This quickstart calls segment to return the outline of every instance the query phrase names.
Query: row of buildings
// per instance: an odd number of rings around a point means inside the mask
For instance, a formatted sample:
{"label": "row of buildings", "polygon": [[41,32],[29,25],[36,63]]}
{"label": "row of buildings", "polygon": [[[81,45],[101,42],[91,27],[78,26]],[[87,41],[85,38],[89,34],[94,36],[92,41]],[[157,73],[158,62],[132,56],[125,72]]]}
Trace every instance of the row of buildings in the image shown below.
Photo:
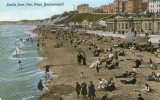
{"label": "row of buildings", "polygon": [[95,24],[94,22],[90,22],[86,20],[84,20],[84,21],[80,23],[71,22],[68,24],[73,25],[80,25],[83,27],[81,28],[87,29],[91,29],[95,28],[95,26],[102,26],[103,28],[103,30],[113,32],[125,33],[131,31],[139,33],[144,33],[155,34],[159,34],[160,32],[160,19],[156,17],[150,18],[139,18],[129,17],[127,18],[125,17],[118,16],[112,19],[101,20],[96,22],[96,25]]}
{"label": "row of buildings", "polygon": [[111,31],[124,32],[133,31],[139,33],[144,33],[155,34],[159,34],[160,32],[160,19],[155,17],[153,18],[139,18],[127,17],[129,18],[118,17],[120,18],[110,19],[105,20],[106,24],[106,31]]}
{"label": "row of buildings", "polygon": [[77,6],[77,11],[80,13],[89,13],[98,12],[102,13],[100,12],[107,13],[142,13],[146,12],[155,13],[159,13],[160,11],[160,0],[114,0],[114,2],[110,4],[101,6],[102,7],[94,8],[88,6],[90,5],[86,4],[82,4]]}

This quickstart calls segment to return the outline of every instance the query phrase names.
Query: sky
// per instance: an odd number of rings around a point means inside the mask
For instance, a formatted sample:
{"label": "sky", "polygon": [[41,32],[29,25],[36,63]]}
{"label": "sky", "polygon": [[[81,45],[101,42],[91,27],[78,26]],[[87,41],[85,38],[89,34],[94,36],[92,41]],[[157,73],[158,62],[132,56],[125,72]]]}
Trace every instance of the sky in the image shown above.
{"label": "sky", "polygon": [[[76,6],[80,4],[87,3],[92,7],[98,7],[102,5],[108,4],[113,2],[113,0],[0,0],[0,21],[16,21],[25,19],[32,20],[48,18],[52,16],[52,15],[64,13],[62,12],[67,11],[73,11],[75,7],[76,10]],[[56,3],[63,4],[60,6],[27,6],[26,7],[26,3],[29,3],[34,5],[34,3],[42,3],[42,5],[44,5],[44,3]],[[25,4],[24,6],[18,6],[18,4]],[[11,6],[7,6],[7,4],[14,4]],[[15,5],[17,6],[14,6]]]}

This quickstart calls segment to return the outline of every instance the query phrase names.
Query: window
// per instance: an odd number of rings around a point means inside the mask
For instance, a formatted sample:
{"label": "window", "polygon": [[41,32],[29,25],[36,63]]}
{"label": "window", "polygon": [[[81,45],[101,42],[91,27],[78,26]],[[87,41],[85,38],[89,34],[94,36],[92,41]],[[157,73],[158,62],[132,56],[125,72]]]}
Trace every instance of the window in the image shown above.
{"label": "window", "polygon": [[128,23],[125,24],[125,29],[128,29]]}
{"label": "window", "polygon": [[147,23],[145,23],[145,30],[147,30]]}
{"label": "window", "polygon": [[122,29],[124,29],[124,23],[122,23]]}
{"label": "window", "polygon": [[152,30],[152,23],[149,23],[148,28],[150,30]]}
{"label": "window", "polygon": [[118,27],[120,30],[120,24],[119,22]]}

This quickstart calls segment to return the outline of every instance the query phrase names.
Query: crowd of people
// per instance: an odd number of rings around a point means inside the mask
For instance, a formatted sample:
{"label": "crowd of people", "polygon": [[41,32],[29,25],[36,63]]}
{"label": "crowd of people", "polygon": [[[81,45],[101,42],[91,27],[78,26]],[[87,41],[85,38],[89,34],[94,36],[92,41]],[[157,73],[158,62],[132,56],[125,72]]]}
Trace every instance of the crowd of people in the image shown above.
{"label": "crowd of people", "polygon": [[[115,45],[115,48],[113,44],[105,47],[103,49],[100,44],[103,44],[105,43],[106,39],[103,37],[99,35],[95,34],[91,34],[80,32],[75,31],[71,30],[66,30],[54,28],[56,29],[56,31],[52,33],[54,35],[55,39],[61,39],[69,42],[71,47],[78,49],[77,56],[77,61],[78,65],[88,65],[89,63],[88,64],[86,56],[89,52],[93,53],[93,58],[94,56],[96,60],[90,65],[90,68],[95,68],[97,73],[97,77],[100,77],[100,70],[104,70],[109,69],[107,70],[118,69],[120,66],[121,60],[118,58],[121,56],[125,56],[126,54],[126,46],[120,48]],[[134,59],[130,59],[135,63],[135,66],[131,66],[131,70],[133,71],[126,71],[122,73],[117,73],[115,76],[115,78],[120,78],[119,82],[125,85],[130,84],[136,84],[137,80],[137,73],[137,69],[141,68],[141,66],[144,62],[142,58],[136,56],[136,46],[131,44],[128,49],[131,53],[132,56],[134,56]],[[80,84],[79,82],[76,82],[75,90],[76,90],[78,100],[80,98],[80,94],[84,97],[82,98],[87,98],[87,94],[90,100],[95,100],[96,95],[95,90],[96,92],[96,89],[92,81],[91,80],[87,86],[87,84],[85,81]],[[116,82],[113,81],[113,78],[111,78],[107,80],[100,78],[98,78],[99,81],[97,90],[104,91],[112,91],[116,90]],[[149,81],[152,80],[156,81],[160,79],[159,76],[157,76],[153,71],[152,75],[149,76],[145,79]],[[151,88],[146,82],[145,87],[145,88],[141,90],[138,91],[140,92],[151,92]],[[123,41],[119,40],[114,40],[114,38],[112,36],[111,38],[107,38],[110,44],[112,40],[113,41],[117,41],[117,43],[124,43]],[[137,99],[138,100],[144,100],[144,99],[139,92]],[[107,94],[105,94],[102,98],[102,100],[109,100]],[[150,57],[149,62],[149,64],[152,68],[153,66],[153,61]],[[81,72],[80,76],[83,80],[84,75],[84,74],[85,73]],[[101,55],[105,55],[104,58],[105,59],[102,59]],[[44,35],[45,38],[48,38],[46,37],[48,36]],[[50,28],[47,28],[47,30],[50,30]],[[48,70],[46,70],[46,73],[48,73]],[[102,65],[105,63],[105,66]],[[98,42],[98,43],[96,42],[97,40]]]}

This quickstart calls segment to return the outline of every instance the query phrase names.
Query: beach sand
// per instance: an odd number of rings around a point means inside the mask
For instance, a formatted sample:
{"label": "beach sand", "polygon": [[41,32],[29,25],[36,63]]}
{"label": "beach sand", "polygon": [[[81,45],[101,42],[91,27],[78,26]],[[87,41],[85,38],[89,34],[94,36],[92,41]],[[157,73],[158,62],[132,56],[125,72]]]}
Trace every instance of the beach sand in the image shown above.
{"label": "beach sand", "polygon": [[[132,71],[132,66],[136,65],[135,64],[132,60],[126,60],[135,58],[135,56],[132,56],[130,51],[126,49],[126,56],[119,56],[120,61],[121,59],[125,60],[119,62],[119,68],[113,69],[114,70],[101,69],[100,71],[100,75],[98,76],[95,68],[90,69],[89,67],[91,63],[97,59],[97,57],[93,57],[92,51],[85,51],[86,53],[87,65],[78,65],[77,63],[77,59],[78,49],[75,49],[74,46],[71,46],[69,41],[68,41],[61,39],[55,39],[54,35],[50,33],[48,33],[48,39],[45,39],[45,43],[46,45],[40,53],[40,55],[47,58],[41,62],[40,62],[38,66],[43,70],[45,70],[44,66],[46,65],[50,65],[50,71],[55,73],[59,77],[51,81],[49,81],[47,85],[50,91],[46,93],[39,97],[39,100],[59,100],[60,95],[64,100],[77,100],[77,96],[75,90],[76,82],[79,82],[80,84],[84,81],[88,84],[92,80],[94,84],[96,89],[96,99],[94,100],[101,100],[101,97],[106,93],[108,93],[108,96],[114,100],[136,100],[136,99],[138,92],[135,92],[136,89],[141,89],[143,88],[145,83],[149,84],[153,90],[153,92],[149,93],[142,93],[142,95],[145,99],[146,100],[160,100],[160,83],[148,81],[145,80],[145,78],[149,73],[150,75],[152,71],[159,72],[159,68],[158,70],[151,70],[146,63],[149,61],[149,58],[152,58],[154,62],[158,62],[159,58],[156,58],[153,54],[146,52],[140,52],[136,51],[136,57],[142,58],[143,59],[143,63],[141,67],[137,72],[137,83],[134,85],[130,84],[128,85],[122,84],[118,78],[114,78],[115,74],[126,71]],[[117,89],[112,92],[100,91],[97,90],[98,86],[98,78],[108,79],[111,78],[112,76],[115,83]],[[117,39],[116,37],[111,43],[108,42],[96,41],[99,47],[108,48],[114,44],[118,44]],[[53,47],[58,43],[61,43],[62,41],[63,47],[57,48]],[[84,73],[84,77],[82,80],[80,77],[80,73],[82,72]],[[41,32],[37,32],[39,33],[40,40],[40,44],[41,44],[42,36]],[[81,95],[79,100],[90,100],[88,99],[90,98],[84,99]],[[99,58],[103,58],[105,54],[101,53]],[[86,45],[81,45],[83,46],[79,46],[79,48],[86,48]]]}

